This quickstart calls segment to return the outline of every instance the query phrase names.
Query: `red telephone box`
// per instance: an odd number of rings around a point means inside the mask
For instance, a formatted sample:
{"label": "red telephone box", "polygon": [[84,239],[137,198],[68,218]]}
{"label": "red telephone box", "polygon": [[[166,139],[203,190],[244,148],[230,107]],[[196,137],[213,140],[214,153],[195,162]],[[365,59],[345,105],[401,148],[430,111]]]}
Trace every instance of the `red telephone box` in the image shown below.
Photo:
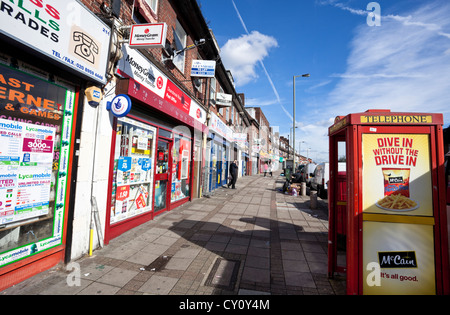
{"label": "red telephone box", "polygon": [[[394,113],[389,110],[370,110],[364,113],[358,113],[337,117],[333,126],[329,127],[330,176],[329,189],[329,222],[328,273],[330,278],[339,273],[346,273],[347,294],[450,294],[444,158],[443,143],[443,114],[409,113]],[[342,160],[346,160],[346,174],[338,173],[338,160]]]}

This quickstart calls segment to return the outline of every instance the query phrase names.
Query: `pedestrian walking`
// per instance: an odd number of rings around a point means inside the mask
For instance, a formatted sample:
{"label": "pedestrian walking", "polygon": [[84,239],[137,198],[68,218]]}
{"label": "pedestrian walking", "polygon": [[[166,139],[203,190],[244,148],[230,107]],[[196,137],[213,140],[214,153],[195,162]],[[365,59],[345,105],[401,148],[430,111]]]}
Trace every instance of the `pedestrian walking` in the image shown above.
{"label": "pedestrian walking", "polygon": [[273,177],[272,171],[273,167],[272,163],[270,161],[269,165],[268,170],[270,174],[271,177]]}
{"label": "pedestrian walking", "polygon": [[230,174],[231,178],[227,186],[229,188],[231,184],[233,190],[234,188],[235,190],[235,185],[237,180],[238,174],[238,169],[237,160],[235,160],[230,166]]}
{"label": "pedestrian walking", "polygon": [[264,167],[264,176],[265,178],[268,170],[268,164],[269,163],[265,162]]}

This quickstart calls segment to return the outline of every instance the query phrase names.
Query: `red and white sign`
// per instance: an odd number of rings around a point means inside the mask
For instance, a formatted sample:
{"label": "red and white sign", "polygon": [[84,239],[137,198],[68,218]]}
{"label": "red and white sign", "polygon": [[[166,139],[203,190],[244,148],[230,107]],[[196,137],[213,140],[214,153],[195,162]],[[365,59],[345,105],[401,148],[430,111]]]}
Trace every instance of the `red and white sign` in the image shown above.
{"label": "red and white sign", "polygon": [[122,201],[127,200],[130,196],[130,186],[128,185],[124,186],[120,186],[117,188],[116,195],[116,200]]}
{"label": "red and white sign", "polygon": [[53,151],[53,141],[49,141],[45,140],[37,139],[24,138],[23,141],[23,147],[22,151],[24,152],[45,153],[52,153]]}
{"label": "red and white sign", "polygon": [[170,81],[168,81],[167,84],[166,92],[164,96],[164,99],[168,101],[174,105],[178,108],[182,110],[186,113],[189,114],[190,111],[191,99],[184,93],[174,84]]}
{"label": "red and white sign", "polygon": [[163,23],[156,24],[142,24],[132,25],[131,30],[129,42],[130,49],[131,48],[139,49],[144,48],[164,48],[166,40],[167,28],[167,24]]}
{"label": "red and white sign", "polygon": [[[171,81],[155,66],[138,51],[132,49],[127,45],[123,45],[122,50],[124,56],[119,62],[117,73],[124,77],[131,78],[142,86],[137,87],[132,94],[147,103],[173,116],[182,121],[185,121],[187,116],[204,125],[206,122],[206,112],[196,101],[192,99]],[[156,104],[150,101],[155,94],[163,101]]]}

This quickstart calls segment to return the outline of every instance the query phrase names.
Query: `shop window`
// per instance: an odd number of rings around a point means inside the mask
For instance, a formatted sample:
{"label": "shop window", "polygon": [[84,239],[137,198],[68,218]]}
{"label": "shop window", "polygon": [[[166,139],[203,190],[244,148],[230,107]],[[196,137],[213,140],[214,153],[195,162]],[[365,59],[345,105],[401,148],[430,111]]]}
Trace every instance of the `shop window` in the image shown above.
{"label": "shop window", "polygon": [[189,197],[190,193],[190,188],[189,184],[190,178],[190,171],[191,153],[192,141],[188,138],[176,134],[174,143],[172,151],[172,157],[173,161],[172,166],[172,173],[171,202],[173,202]]}
{"label": "shop window", "polygon": [[215,103],[216,97],[216,80],[215,78],[211,78],[210,83],[210,101],[215,107],[216,101]]}
{"label": "shop window", "polygon": [[111,204],[111,210],[110,223],[112,224],[152,211],[153,171],[155,148],[155,142],[156,128],[129,118],[125,117],[118,120],[116,133],[117,132],[114,162],[113,193]]}
{"label": "shop window", "polygon": [[76,94],[71,90],[2,65],[0,65],[0,259],[0,267],[62,244],[67,189],[70,173],[69,167],[71,152],[71,138]]}
{"label": "shop window", "polygon": [[[179,51],[183,50],[186,47],[187,37],[186,33],[177,19],[176,24],[176,28],[173,33],[174,37],[174,41],[176,46],[176,50]],[[186,55],[185,51],[182,52],[177,54],[173,59],[173,64],[183,73],[184,73],[185,67],[185,55]]]}
{"label": "shop window", "polygon": [[157,10],[158,0],[146,0],[146,2],[149,6],[153,12],[153,13],[157,14]]}

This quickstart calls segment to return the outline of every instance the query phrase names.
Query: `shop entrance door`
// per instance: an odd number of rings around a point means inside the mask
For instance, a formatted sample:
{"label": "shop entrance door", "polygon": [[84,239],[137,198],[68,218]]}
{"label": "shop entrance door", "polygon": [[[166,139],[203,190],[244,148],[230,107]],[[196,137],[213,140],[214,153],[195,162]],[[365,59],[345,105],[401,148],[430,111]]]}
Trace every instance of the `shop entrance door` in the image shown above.
{"label": "shop entrance door", "polygon": [[158,141],[158,145],[156,157],[155,185],[154,204],[154,212],[156,213],[168,210],[168,206],[170,201],[170,187],[171,185],[169,176],[172,165],[172,160],[171,155],[173,142],[170,140],[159,138]]}

